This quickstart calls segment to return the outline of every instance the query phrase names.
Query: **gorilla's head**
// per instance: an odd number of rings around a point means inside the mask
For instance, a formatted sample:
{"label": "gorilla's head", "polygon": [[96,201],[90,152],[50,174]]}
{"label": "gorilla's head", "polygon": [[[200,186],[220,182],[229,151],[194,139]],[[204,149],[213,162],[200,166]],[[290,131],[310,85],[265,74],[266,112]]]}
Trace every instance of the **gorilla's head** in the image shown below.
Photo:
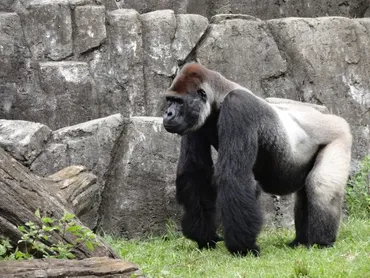
{"label": "gorilla's head", "polygon": [[192,63],[185,66],[179,74],[174,80],[171,86],[166,92],[167,108],[163,116],[163,123],[166,130],[171,133],[175,133],[182,135],[200,128],[205,122],[208,117],[211,113],[211,104],[213,100],[213,93],[205,81],[207,73],[203,67],[196,63]]}
{"label": "gorilla's head", "polygon": [[175,133],[182,135],[190,131],[196,130],[202,126],[210,113],[210,105],[207,99],[207,95],[205,91],[201,89],[182,95],[181,96],[167,95],[166,98],[168,106],[163,116],[163,123],[165,128],[168,132]]}

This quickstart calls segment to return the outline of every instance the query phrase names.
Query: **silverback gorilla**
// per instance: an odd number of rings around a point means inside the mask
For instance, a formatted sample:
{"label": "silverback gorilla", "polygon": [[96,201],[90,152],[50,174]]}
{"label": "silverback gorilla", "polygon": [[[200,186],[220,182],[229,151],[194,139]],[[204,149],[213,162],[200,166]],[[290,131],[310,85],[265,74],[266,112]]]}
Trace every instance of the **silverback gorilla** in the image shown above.
{"label": "silverback gorilla", "polygon": [[[171,133],[176,133],[182,136],[176,183],[176,198],[185,211],[181,222],[183,233],[186,237],[197,242],[199,247],[214,248],[217,241],[221,240],[216,231],[216,203],[220,210],[225,244],[232,254],[245,255],[249,253],[259,255],[259,248],[256,241],[262,225],[262,213],[258,203],[258,188],[272,194],[283,195],[295,192],[295,225],[296,235],[290,246],[304,245],[309,246],[316,244],[323,247],[332,246],[336,239],[341,213],[344,190],[349,173],[352,139],[349,126],[345,120],[335,115],[321,113],[308,105],[293,101],[281,104],[272,104],[258,97],[245,88],[227,79],[217,72],[208,69],[197,63],[189,63],[183,67],[165,94],[168,106],[163,116],[163,123],[166,130]],[[211,145],[218,151],[218,159],[214,166],[211,154]]]}

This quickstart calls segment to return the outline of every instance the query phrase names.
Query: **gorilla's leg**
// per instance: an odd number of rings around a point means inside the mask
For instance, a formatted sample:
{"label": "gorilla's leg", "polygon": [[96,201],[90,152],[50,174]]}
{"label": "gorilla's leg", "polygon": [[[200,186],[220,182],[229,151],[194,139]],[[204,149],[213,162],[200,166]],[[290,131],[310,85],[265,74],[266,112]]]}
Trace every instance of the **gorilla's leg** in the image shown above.
{"label": "gorilla's leg", "polygon": [[[239,104],[231,103],[229,107],[229,101],[233,100],[230,95],[225,100],[219,117],[218,126],[219,141],[218,158],[215,170],[215,179],[218,191],[218,202],[221,212],[221,216],[224,232],[225,245],[231,253],[243,255],[250,253],[258,256],[259,250],[256,241],[262,225],[262,215],[256,192],[258,190],[253,171],[253,167],[256,160],[258,145],[257,129],[254,125],[255,121],[249,121],[245,113],[250,113],[250,109],[243,108],[238,111]],[[242,103],[239,99],[235,98],[236,103]]]}
{"label": "gorilla's leg", "polygon": [[318,155],[314,166],[306,180],[308,220],[308,228],[307,233],[309,246],[315,244],[324,247],[333,245],[336,240],[341,214],[345,186],[348,178],[350,155],[350,145],[345,138],[339,138],[330,143],[321,150]]}
{"label": "gorilla's leg", "polygon": [[213,170],[213,163],[211,155],[211,148],[209,142],[205,139],[208,137],[200,132],[194,132],[183,136],[181,143],[181,152],[177,170],[176,189],[176,196],[179,203],[183,205],[185,211],[181,222],[183,234],[188,238],[193,240],[198,243],[199,248],[214,248],[217,241],[221,240],[216,231],[216,204],[217,192],[215,187],[212,182]]}
{"label": "gorilla's leg", "polygon": [[291,247],[295,247],[299,245],[300,244],[307,245],[308,241],[308,237],[307,233],[308,227],[308,203],[306,189],[305,187],[304,187],[297,192],[296,191],[294,210],[294,215],[295,225],[296,237],[291,243],[287,244]]}

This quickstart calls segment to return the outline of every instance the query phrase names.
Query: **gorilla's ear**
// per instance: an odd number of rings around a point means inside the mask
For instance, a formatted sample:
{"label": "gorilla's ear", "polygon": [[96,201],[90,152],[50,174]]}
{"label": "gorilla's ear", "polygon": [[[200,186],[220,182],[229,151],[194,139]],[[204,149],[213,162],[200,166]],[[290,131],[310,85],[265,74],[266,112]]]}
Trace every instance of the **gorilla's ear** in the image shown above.
{"label": "gorilla's ear", "polygon": [[197,63],[201,65],[202,65],[202,64],[199,58],[196,58],[195,61]]}

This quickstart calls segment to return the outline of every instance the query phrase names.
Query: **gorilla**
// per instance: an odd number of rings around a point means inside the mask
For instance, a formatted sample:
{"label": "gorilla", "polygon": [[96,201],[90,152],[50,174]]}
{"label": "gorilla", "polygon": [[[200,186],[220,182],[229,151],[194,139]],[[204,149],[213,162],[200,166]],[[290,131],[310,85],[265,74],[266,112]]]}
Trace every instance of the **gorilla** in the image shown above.
{"label": "gorilla", "polygon": [[[167,132],[181,134],[181,149],[176,178],[176,199],[185,208],[181,223],[183,235],[196,242],[200,248],[214,248],[216,243],[222,239],[217,233],[216,208],[219,209],[225,244],[231,254],[245,255],[249,253],[259,255],[259,246],[255,243],[263,223],[263,218],[258,199],[259,188],[270,194],[283,195],[295,193],[294,217],[296,237],[289,245],[293,247],[299,245],[329,247],[335,243],[341,215],[341,209],[350,166],[352,138],[348,123],[342,117],[322,113],[308,104],[290,100],[285,103],[270,103],[254,94],[247,89],[227,79],[219,73],[194,62],[185,65],[177,75],[165,95],[168,106],[163,116],[163,124]],[[211,145],[218,151],[218,159],[214,166],[211,154]]]}

